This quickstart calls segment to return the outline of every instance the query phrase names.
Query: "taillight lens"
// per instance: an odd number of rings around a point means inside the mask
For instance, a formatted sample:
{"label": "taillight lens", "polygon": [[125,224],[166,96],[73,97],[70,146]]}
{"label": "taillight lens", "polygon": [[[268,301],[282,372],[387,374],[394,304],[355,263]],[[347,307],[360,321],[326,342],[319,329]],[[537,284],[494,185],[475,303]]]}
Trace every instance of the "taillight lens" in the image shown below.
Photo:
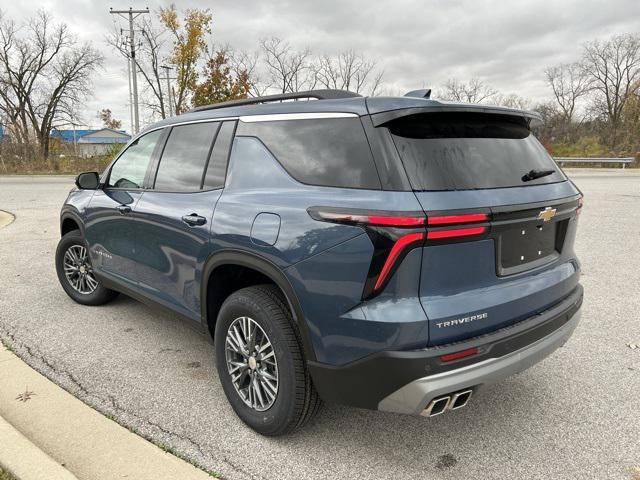
{"label": "taillight lens", "polygon": [[585,197],[580,197],[578,201],[578,206],[576,210],[576,215],[580,215],[581,212],[583,207],[583,198]]}
{"label": "taillight lens", "polygon": [[472,213],[470,214],[440,215],[434,215],[428,217],[428,225],[441,225],[463,223],[484,222],[488,220],[488,214],[484,213]]}
{"label": "taillight lens", "polygon": [[487,227],[483,226],[477,227],[451,228],[440,230],[434,230],[428,231],[427,236],[428,239],[432,240],[463,237],[479,235],[484,233],[487,231]]}
{"label": "taillight lens", "polygon": [[332,210],[309,209],[309,214],[314,218],[321,220],[339,223],[358,224],[377,226],[402,227],[419,226],[424,225],[426,220],[424,214],[420,213],[411,213],[403,215],[390,215],[378,213],[373,214],[363,213],[351,213]]}
{"label": "taillight lens", "polygon": [[425,232],[415,232],[399,237],[394,243],[377,277],[374,287],[374,291],[378,290],[383,286],[394,266],[398,264],[398,258],[409,249],[408,247],[424,240],[425,236]]}
{"label": "taillight lens", "polygon": [[361,211],[327,207],[314,207],[308,209],[309,215],[316,220],[360,226],[367,232],[374,246],[374,252],[362,298],[370,297],[381,291],[409,251],[430,241],[441,242],[442,240],[459,239],[481,235],[488,231],[488,225],[469,225],[488,222],[490,214],[482,212],[426,215],[422,212],[391,213],[376,211]]}

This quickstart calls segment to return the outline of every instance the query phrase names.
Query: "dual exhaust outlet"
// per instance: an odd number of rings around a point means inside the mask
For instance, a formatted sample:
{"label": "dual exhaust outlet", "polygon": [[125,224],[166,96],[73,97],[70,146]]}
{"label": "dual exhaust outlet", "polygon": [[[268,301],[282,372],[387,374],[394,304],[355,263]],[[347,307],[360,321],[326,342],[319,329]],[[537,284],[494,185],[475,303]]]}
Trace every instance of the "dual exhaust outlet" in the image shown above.
{"label": "dual exhaust outlet", "polygon": [[467,405],[472,395],[473,389],[469,389],[447,395],[437,397],[432,400],[423,411],[420,415],[428,417],[433,417],[444,413],[448,410],[457,410]]}

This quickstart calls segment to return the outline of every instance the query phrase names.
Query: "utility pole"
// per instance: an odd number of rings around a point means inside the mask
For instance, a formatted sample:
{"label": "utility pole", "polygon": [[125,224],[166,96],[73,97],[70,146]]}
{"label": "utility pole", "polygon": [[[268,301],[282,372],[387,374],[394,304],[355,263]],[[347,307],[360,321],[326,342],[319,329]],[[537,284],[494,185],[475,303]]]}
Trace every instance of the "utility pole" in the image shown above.
{"label": "utility pole", "polygon": [[137,70],[135,58],[135,42],[134,25],[133,20],[142,14],[149,13],[148,7],[143,10],[133,10],[131,7],[127,10],[114,10],[110,7],[110,14],[117,14],[126,19],[125,15],[128,15],[129,25],[129,38],[131,50],[130,57],[131,64],[134,111],[134,133],[139,133],[139,118],[138,101],[137,78]]}
{"label": "utility pole", "polygon": [[[127,56],[128,62],[127,60],[128,74],[129,99],[130,121],[131,129],[132,133],[134,128],[133,97],[132,91],[131,68],[131,63],[129,58]],[[129,40],[127,36],[125,42]]]}
{"label": "utility pole", "polygon": [[165,73],[167,85],[168,104],[169,108],[169,116],[173,116],[171,93],[169,71],[173,68],[165,65],[162,65],[161,68],[165,70]]}

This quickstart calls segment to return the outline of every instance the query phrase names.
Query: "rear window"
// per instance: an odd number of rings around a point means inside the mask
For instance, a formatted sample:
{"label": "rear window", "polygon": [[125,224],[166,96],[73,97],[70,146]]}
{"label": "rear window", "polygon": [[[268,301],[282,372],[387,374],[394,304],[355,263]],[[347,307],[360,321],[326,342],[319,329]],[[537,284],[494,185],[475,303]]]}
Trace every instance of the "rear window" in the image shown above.
{"label": "rear window", "polygon": [[[413,188],[417,190],[449,190],[480,189],[535,185],[564,181],[566,178],[543,147],[529,130],[522,118],[490,114],[428,113],[402,117],[387,125],[403,162]],[[554,170],[551,174],[527,181],[522,178],[532,170]]]}
{"label": "rear window", "polygon": [[348,118],[338,118],[248,122],[240,122],[237,135],[258,137],[267,147],[292,177],[305,184],[349,188],[380,189],[381,185],[360,118],[354,117]]}

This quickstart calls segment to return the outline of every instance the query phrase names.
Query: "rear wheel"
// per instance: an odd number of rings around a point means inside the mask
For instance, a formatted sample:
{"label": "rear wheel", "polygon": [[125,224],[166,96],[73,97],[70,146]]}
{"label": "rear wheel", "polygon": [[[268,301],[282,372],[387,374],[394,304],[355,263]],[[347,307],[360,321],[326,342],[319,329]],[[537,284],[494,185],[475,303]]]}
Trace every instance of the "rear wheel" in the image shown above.
{"label": "rear wheel", "polygon": [[67,294],[76,302],[86,305],[100,305],[108,302],[117,296],[117,292],[106,288],[96,279],[89,258],[86,244],[79,230],[74,230],[64,235],[58,245],[56,252],[56,269],[59,281]]}
{"label": "rear wheel", "polygon": [[225,393],[236,414],[249,426],[261,434],[273,436],[286,434],[303,425],[317,413],[321,404],[305,365],[299,340],[292,323],[291,315],[278,289],[270,284],[243,288],[229,296],[222,305],[215,328],[215,349],[217,370]]}

